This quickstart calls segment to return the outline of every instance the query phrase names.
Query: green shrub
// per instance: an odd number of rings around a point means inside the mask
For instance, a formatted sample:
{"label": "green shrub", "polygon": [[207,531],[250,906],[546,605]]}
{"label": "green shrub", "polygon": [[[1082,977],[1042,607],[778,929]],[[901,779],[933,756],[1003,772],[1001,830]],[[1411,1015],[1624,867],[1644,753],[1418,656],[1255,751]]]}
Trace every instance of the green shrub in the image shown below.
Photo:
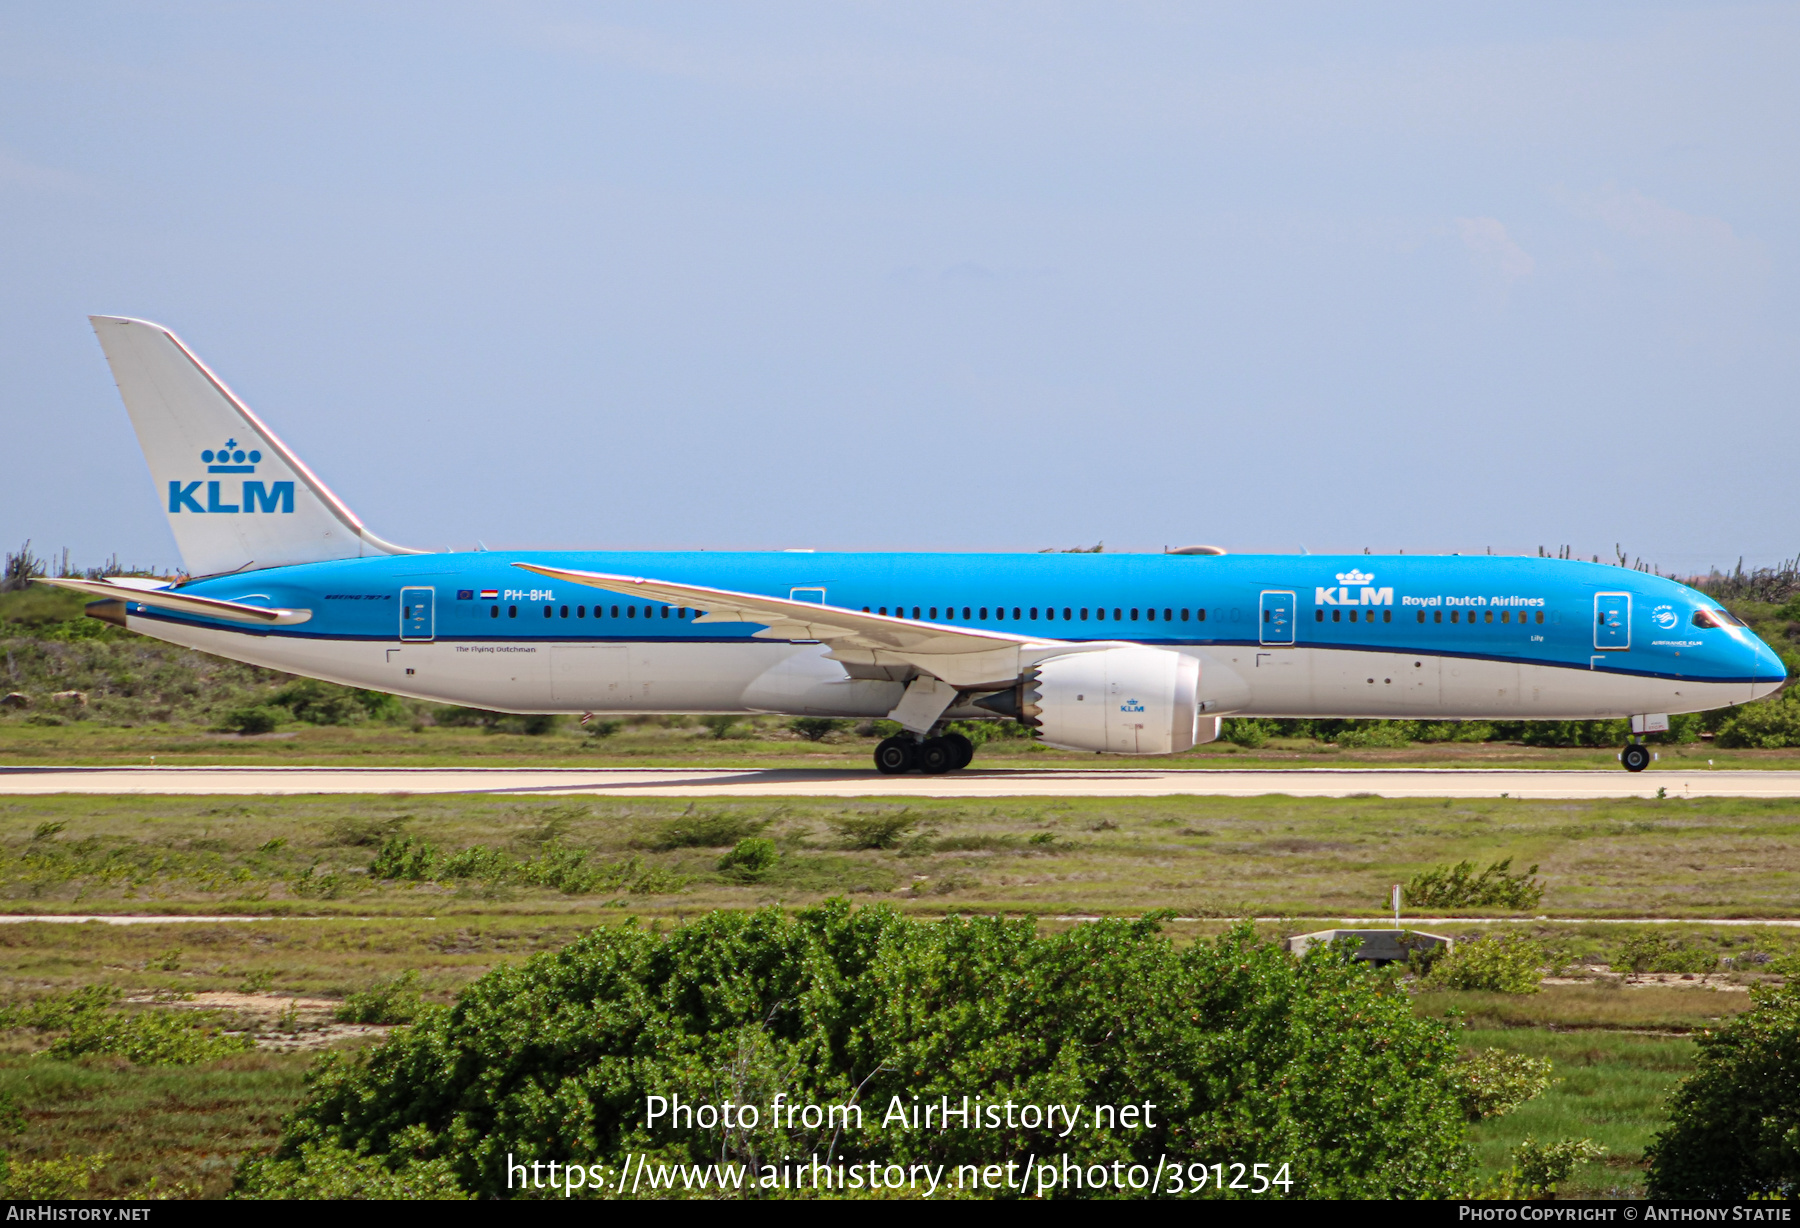
{"label": "green shrub", "polygon": [[843,720],[817,717],[800,717],[790,721],[787,728],[812,742],[820,741],[825,737],[844,728],[849,723]]}
{"label": "green shrub", "polygon": [[1800,986],[1756,990],[1753,1007],[1715,1031],[1701,1032],[1696,1070],[1670,1098],[1669,1124],[1645,1151],[1650,1198],[1737,1201],[1753,1196],[1792,1198],[1800,1195]]}
{"label": "green shrub", "polygon": [[768,826],[769,820],[728,812],[719,812],[682,816],[664,825],[653,840],[653,847],[659,851],[690,847],[729,847],[746,838],[756,835]]}
{"label": "green shrub", "polygon": [[1553,1064],[1547,1059],[1540,1059],[1496,1048],[1489,1048],[1464,1055],[1456,1069],[1456,1078],[1467,1119],[1472,1122],[1508,1113],[1547,1090],[1553,1081]]}
{"label": "green shrub", "polygon": [[269,704],[287,709],[293,719],[314,725],[335,726],[359,723],[368,718],[368,709],[358,700],[358,693],[352,689],[316,679],[302,678],[283,686],[270,698]]}
{"label": "green shrub", "polygon": [[712,738],[719,740],[725,740],[732,737],[740,723],[740,718],[728,716],[702,716],[699,723],[710,731]]}
{"label": "green shrub", "polygon": [[19,1161],[0,1150],[0,1198],[23,1200],[68,1200],[80,1198],[88,1189],[91,1177],[102,1171],[111,1158],[110,1154],[74,1155],[35,1161]]}
{"label": "green shrub", "polygon": [[270,705],[256,705],[237,708],[228,713],[220,722],[220,728],[246,735],[257,735],[274,731],[289,715],[285,709]]}
{"label": "green shrub", "polygon": [[72,1059],[85,1056],[116,1056],[138,1064],[195,1064],[249,1049],[254,1044],[249,1036],[226,1034],[217,1027],[215,1013],[189,1010],[122,1011],[115,1008],[117,991],[91,986],[65,994],[48,996],[27,1004],[0,1009],[0,1027],[26,1028],[59,1033],[45,1052],[58,1059]]}
{"label": "green shrub", "polygon": [[1629,722],[1622,720],[1575,720],[1571,721],[1524,721],[1519,741],[1529,746],[1558,747],[1616,747],[1624,744],[1629,735]]}
{"label": "green shrub", "polygon": [[341,1148],[329,1141],[305,1144],[293,1158],[260,1157],[249,1160],[240,1168],[231,1197],[268,1200],[467,1200],[445,1160],[420,1160],[403,1152],[379,1159]]}
{"label": "green shrub", "polygon": [[1226,718],[1223,722],[1220,736],[1222,740],[1250,749],[1259,748],[1266,744],[1271,733],[1269,723],[1264,721],[1252,718]]}
{"label": "green shrub", "polygon": [[597,740],[602,740],[612,737],[623,728],[624,721],[615,719],[595,719],[583,726],[584,732],[590,737]]}
{"label": "green shrub", "polygon": [[349,1023],[397,1025],[412,1023],[423,1011],[425,1004],[417,988],[418,972],[408,969],[395,978],[379,982],[367,990],[349,995],[335,1013],[336,1020]]}
{"label": "green shrub", "polygon": [[435,875],[440,881],[453,881],[465,879],[501,879],[508,873],[514,864],[514,860],[496,848],[484,846],[472,846],[443,858],[437,863]]}
{"label": "green shrub", "polygon": [[[323,1060],[274,1157],[288,1189],[310,1180],[321,1144],[395,1164],[439,1160],[461,1188],[478,1196],[507,1197],[507,1162],[619,1163],[630,1153],[701,1164],[832,1153],[849,1163],[1002,1163],[1061,1153],[1082,1164],[1155,1163],[1160,1155],[1206,1163],[1227,1154],[1292,1165],[1293,1197],[1440,1197],[1465,1185],[1469,1167],[1452,1034],[1443,1022],[1417,1018],[1390,980],[1327,949],[1296,960],[1246,927],[1178,951],[1152,924],[1105,921],[1044,935],[1029,922],[992,919],[915,922],[884,906],[854,911],[842,900],[801,912],[714,913],[664,936],[630,926],[595,929],[565,949],[496,969],[373,1051]],[[887,1108],[969,1094],[991,1103],[1156,1105],[1149,1123],[1075,1132],[1002,1120],[994,1129],[922,1130],[883,1124]],[[647,1096],[768,1106],[777,1092],[796,1105],[866,1105],[862,1129],[775,1123],[766,1113],[759,1129],[725,1132],[697,1123],[645,1125]]]}
{"label": "green shrub", "polygon": [[1522,873],[1508,873],[1511,862],[1509,858],[1492,864],[1476,876],[1473,863],[1467,860],[1448,867],[1439,867],[1414,876],[1404,888],[1403,899],[1414,906],[1453,908],[1488,906],[1525,910],[1535,909],[1543,897],[1544,885],[1533,878],[1539,867],[1535,864]]}
{"label": "green shrub", "polygon": [[1541,1199],[1554,1195],[1558,1185],[1569,1177],[1578,1163],[1600,1159],[1607,1155],[1607,1149],[1587,1139],[1566,1138],[1552,1143],[1539,1143],[1529,1134],[1513,1151],[1510,1168],[1491,1181],[1472,1186],[1463,1192],[1463,1198],[1486,1201],[1497,1200]]}
{"label": "green shrub", "polygon": [[1678,936],[1652,933],[1630,936],[1623,940],[1611,961],[1613,968],[1635,972],[1688,973],[1704,973],[1718,970],[1719,955],[1713,948],[1688,944]]}
{"label": "green shrub", "polygon": [[1368,721],[1356,723],[1340,730],[1334,740],[1339,747],[1349,749],[1376,748],[1403,748],[1410,744],[1408,723],[1400,721]]}
{"label": "green shrub", "polygon": [[862,850],[892,848],[918,824],[919,819],[903,810],[893,814],[853,815],[829,818],[828,821],[849,848]]}
{"label": "green shrub", "polygon": [[1793,700],[1791,691],[1784,691],[1780,696],[1736,709],[1717,731],[1715,741],[1719,747],[1769,749],[1800,746],[1800,702]]}
{"label": "green shrub", "polygon": [[1503,934],[1460,941],[1450,953],[1437,959],[1425,981],[1433,988],[1488,991],[1515,994],[1537,993],[1540,988],[1540,966],[1547,957],[1539,943],[1523,935]]}
{"label": "green shrub", "polygon": [[779,858],[779,853],[774,841],[762,838],[749,838],[741,841],[718,862],[718,869],[744,879],[756,879],[774,867]]}
{"label": "green shrub", "polygon": [[438,857],[435,847],[425,840],[407,836],[396,836],[385,842],[369,867],[369,874],[374,878],[390,880],[419,881],[434,878]]}

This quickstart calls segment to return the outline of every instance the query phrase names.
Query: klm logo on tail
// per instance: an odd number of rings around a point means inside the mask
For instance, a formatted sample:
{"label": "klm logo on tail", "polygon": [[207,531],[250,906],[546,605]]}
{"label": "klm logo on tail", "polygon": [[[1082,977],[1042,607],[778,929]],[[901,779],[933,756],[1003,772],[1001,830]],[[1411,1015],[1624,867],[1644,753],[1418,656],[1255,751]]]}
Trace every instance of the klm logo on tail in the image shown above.
{"label": "klm logo on tail", "polygon": [[[169,483],[169,513],[187,512],[203,514],[270,513],[294,513],[294,482],[277,481],[266,484],[259,480],[243,480],[237,503],[225,503],[224,480],[205,480],[206,500],[204,507],[196,496],[203,480],[187,482],[172,479]],[[254,474],[256,465],[262,461],[262,452],[253,448],[246,451],[234,438],[227,440],[222,448],[202,450],[200,458],[212,474]]]}

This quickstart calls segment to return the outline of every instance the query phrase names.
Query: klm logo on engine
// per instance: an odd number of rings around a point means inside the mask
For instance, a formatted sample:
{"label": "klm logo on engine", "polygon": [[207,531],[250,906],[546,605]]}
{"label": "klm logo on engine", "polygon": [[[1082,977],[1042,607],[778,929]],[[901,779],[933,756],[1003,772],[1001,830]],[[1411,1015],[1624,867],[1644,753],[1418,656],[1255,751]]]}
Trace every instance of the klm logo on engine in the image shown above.
{"label": "klm logo on engine", "polygon": [[[174,480],[169,481],[169,513],[174,514],[185,512],[205,514],[270,513],[294,513],[294,482],[288,481],[266,482],[246,479],[239,483],[214,479],[185,482]],[[246,450],[234,439],[228,439],[222,448],[202,450],[200,457],[209,474],[251,474],[262,459],[262,453],[254,448]],[[206,489],[204,506],[197,494],[204,483]],[[227,503],[226,498],[236,498],[237,502]]]}
{"label": "klm logo on engine", "polygon": [[1146,710],[1145,705],[1139,700],[1133,698],[1127,700],[1120,705],[1120,711],[1126,713],[1144,713]]}
{"label": "klm logo on engine", "polygon": [[1392,606],[1394,602],[1394,591],[1392,587],[1374,588],[1375,576],[1353,568],[1351,572],[1336,574],[1337,587],[1315,587],[1315,604],[1340,606],[1353,605],[1381,605]]}

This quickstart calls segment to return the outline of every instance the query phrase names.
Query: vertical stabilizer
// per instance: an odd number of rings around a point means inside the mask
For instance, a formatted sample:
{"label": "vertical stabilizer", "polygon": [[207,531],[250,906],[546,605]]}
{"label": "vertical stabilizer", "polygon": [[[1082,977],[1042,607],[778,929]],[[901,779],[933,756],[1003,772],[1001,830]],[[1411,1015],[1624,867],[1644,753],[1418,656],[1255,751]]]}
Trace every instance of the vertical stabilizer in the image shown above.
{"label": "vertical stabilizer", "polygon": [[123,317],[90,316],[150,467],[160,501],[190,575],[198,576],[365,556],[421,553],[377,538],[174,334],[155,324]]}

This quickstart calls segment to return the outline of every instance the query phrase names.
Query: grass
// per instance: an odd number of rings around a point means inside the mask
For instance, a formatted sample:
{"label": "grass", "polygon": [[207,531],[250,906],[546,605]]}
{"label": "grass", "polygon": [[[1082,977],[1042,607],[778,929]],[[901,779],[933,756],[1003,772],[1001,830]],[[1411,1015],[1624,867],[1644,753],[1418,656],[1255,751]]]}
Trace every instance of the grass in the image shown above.
{"label": "grass", "polygon": [[1691,1040],[1679,1037],[1584,1031],[1573,1033],[1536,1029],[1470,1030],[1463,1035],[1470,1048],[1497,1047],[1552,1060],[1559,1081],[1540,1097],[1503,1116],[1476,1124],[1469,1133],[1479,1164],[1490,1174],[1507,1168],[1510,1150],[1529,1135],[1542,1142],[1565,1138],[1589,1138],[1608,1149],[1606,1158],[1581,1164],[1557,1192],[1560,1198],[1643,1198],[1642,1151],[1663,1123],[1665,1099],[1694,1065],[1696,1047]]}
{"label": "grass", "polygon": [[[1462,861],[1537,864],[1547,892],[1535,912],[1558,917],[1790,917],[1800,883],[1800,806],[1783,800],[1697,799],[1577,801],[1176,797],[1131,799],[720,800],[704,807],[669,798],[526,798],[471,794],[288,797],[22,796],[0,802],[0,910],[81,912],[96,909],[370,916],[552,914],[598,920],[624,911],[664,916],[709,908],[806,903],[834,893],[888,899],[909,910],[1129,914],[1169,907],[1186,916],[1378,916],[1386,913],[1389,888],[1430,867]],[[425,882],[375,880],[368,871],[383,842],[402,834],[447,856],[470,849],[508,866],[560,857],[596,874],[548,876],[488,874]],[[744,830],[774,839],[782,857],[764,877],[745,882],[719,870],[717,861]],[[870,823],[903,825],[885,848],[855,834]],[[1461,915],[1505,915],[1486,905]]]}
{"label": "grass", "polygon": [[[1259,924],[1265,938],[1323,927],[1318,918],[1383,915],[1388,884],[1454,860],[1540,862],[1550,916],[1663,915],[1691,920],[1653,930],[1714,954],[1800,951],[1800,931],[1774,927],[1708,925],[1708,915],[1791,916],[1800,852],[1795,802],[1741,800],[1581,801],[1208,798],[852,801],[747,799],[698,805],[672,799],[430,796],[229,797],[67,796],[8,798],[0,808],[0,910],[16,913],[118,912],[268,916],[270,920],[141,925],[0,923],[0,993],[12,1000],[99,984],[136,998],[238,992],[264,1004],[264,1029],[283,999],[316,1000],[319,1021],[338,1003],[406,976],[427,1002],[443,1002],[493,966],[559,948],[593,925],[673,926],[710,908],[801,905],[838,893],[924,915],[977,912],[1030,913],[1057,929],[1086,914],[1134,915],[1169,905],[1190,919],[1169,926],[1179,943],[1207,937],[1242,913],[1287,919]],[[1465,1043],[1551,1057],[1563,1082],[1514,1114],[1477,1125],[1470,1135],[1483,1165],[1497,1170],[1520,1138],[1593,1137],[1614,1154],[1578,1170],[1564,1194],[1628,1194],[1641,1190],[1641,1148],[1660,1123],[1660,1103],[1692,1061],[1692,1035],[1749,1006],[1749,994],[1671,984],[1629,987],[1593,974],[1647,927],[1517,916],[1508,928],[1537,934],[1588,979],[1526,995],[1420,992],[1418,1011],[1461,1016]],[[135,1068],[110,1058],[61,1063],[36,1054],[41,1037],[0,1035],[0,1087],[24,1109],[26,1130],[5,1144],[23,1160],[108,1153],[92,1191],[103,1196],[220,1195],[239,1157],[269,1146],[313,1055],[261,1050],[190,1068]],[[606,877],[607,888],[572,894],[516,876],[442,882],[376,882],[366,870],[387,842],[409,838],[447,856],[470,848],[490,850],[469,864],[517,865],[552,856],[599,868],[637,861],[639,877]],[[717,863],[745,832],[774,840],[781,856],[764,878],[740,882]],[[1436,928],[1460,938],[1494,926],[1455,919]],[[1738,984],[1753,975],[1722,971],[1711,983]],[[876,826],[891,847],[863,847]]]}

